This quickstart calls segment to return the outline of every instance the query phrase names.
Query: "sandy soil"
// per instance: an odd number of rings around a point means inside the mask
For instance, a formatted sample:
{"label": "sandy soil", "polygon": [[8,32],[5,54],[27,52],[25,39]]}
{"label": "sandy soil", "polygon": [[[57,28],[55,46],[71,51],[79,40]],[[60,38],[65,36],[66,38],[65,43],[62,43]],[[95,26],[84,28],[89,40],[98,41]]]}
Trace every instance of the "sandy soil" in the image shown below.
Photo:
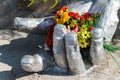
{"label": "sandy soil", "polygon": [[[62,75],[56,74],[52,75],[48,74],[34,73],[28,73],[22,70],[21,66],[20,65],[20,60],[23,55],[28,54],[33,54],[38,52],[39,51],[38,44],[42,44],[45,38],[45,36],[44,35],[32,34],[28,34],[23,32],[7,30],[1,30],[0,33],[0,80],[120,80],[120,69],[116,64],[108,53],[107,60],[107,65],[104,69],[100,69],[101,67],[102,66],[98,67],[98,70],[95,70],[90,73],[86,75],[81,77],[80,75],[73,76],[67,75]],[[120,32],[119,34],[120,29],[119,26],[118,28],[115,35],[113,40],[113,44],[120,47]],[[114,56],[120,65],[120,51],[115,51],[117,52],[113,53]],[[103,64],[102,68],[104,66]]]}

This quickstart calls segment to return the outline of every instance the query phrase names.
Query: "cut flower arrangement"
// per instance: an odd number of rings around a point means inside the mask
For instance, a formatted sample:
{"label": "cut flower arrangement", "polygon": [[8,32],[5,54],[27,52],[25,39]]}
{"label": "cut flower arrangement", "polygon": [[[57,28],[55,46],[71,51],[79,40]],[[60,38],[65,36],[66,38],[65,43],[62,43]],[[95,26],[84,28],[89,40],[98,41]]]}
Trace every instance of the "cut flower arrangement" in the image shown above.
{"label": "cut flower arrangement", "polygon": [[[82,51],[83,50],[87,51],[87,53],[88,53],[91,41],[91,37],[92,38],[90,33],[92,29],[98,26],[99,28],[98,23],[99,20],[101,15],[96,13],[92,13],[88,12],[84,13],[81,15],[76,12],[69,11],[69,9],[65,6],[63,7],[58,11],[56,12],[55,17],[56,24],[61,24],[65,25],[68,31],[77,33],[78,41],[79,45]],[[120,66],[117,61],[111,53],[112,52],[116,52],[114,51],[120,50],[120,48],[112,45],[107,44],[105,43],[108,43],[103,40],[104,45],[103,43],[104,50],[105,48],[108,52],[109,51],[110,54],[113,59],[119,67],[120,69]],[[53,36],[54,26],[51,26],[46,39],[46,43],[51,50],[52,50],[53,44]]]}
{"label": "cut flower arrangement", "polygon": [[[91,41],[91,37],[90,33],[93,28],[95,27],[97,22],[100,18],[100,14],[91,13],[87,12],[81,15],[76,12],[69,11],[69,9],[65,6],[63,6],[60,10],[56,12],[55,17],[56,24],[61,24],[65,25],[67,29],[71,32],[76,32],[78,37],[78,41],[80,48],[86,48],[90,46]],[[51,27],[49,32],[48,33],[46,40],[46,44],[51,48],[52,48],[52,43],[53,31],[54,27]]]}
{"label": "cut flower arrangement", "polygon": [[61,24],[65,25],[68,30],[72,32],[76,32],[78,37],[78,41],[80,48],[88,48],[86,47],[90,46],[91,38],[90,31],[95,27],[96,23],[99,19],[100,18],[100,14],[90,13],[88,12],[81,15],[77,14],[79,13],[69,11],[69,9],[65,6],[63,7],[58,11],[56,12],[55,17],[56,24]]}

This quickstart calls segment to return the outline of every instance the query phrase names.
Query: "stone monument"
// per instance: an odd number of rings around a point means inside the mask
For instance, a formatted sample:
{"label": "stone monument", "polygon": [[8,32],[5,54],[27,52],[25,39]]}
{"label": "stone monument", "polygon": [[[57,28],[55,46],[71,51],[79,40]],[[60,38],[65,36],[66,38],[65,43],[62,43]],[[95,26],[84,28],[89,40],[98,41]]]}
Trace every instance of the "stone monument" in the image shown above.
{"label": "stone monument", "polygon": [[[117,16],[117,12],[120,7],[120,0],[96,0],[94,4],[93,1],[83,0],[85,1],[81,1],[68,5],[68,9],[69,8],[73,11],[77,11],[81,14],[85,12],[89,12],[100,13],[102,16],[98,24],[99,28],[94,28],[91,33],[92,37],[92,42],[90,47],[90,53],[92,60],[93,66],[96,65],[101,65],[104,61],[106,57],[105,56],[105,52],[103,46],[103,39],[109,44],[111,40],[116,29],[117,25],[119,21]],[[66,68],[69,68],[71,73],[74,74],[82,74],[85,72],[90,70],[85,68],[85,64],[83,63],[83,59],[81,58],[81,54],[79,54],[83,52],[79,52],[77,45],[79,43],[75,43],[76,41],[76,34],[70,33],[63,38],[63,33],[60,33],[62,34],[58,37],[56,37],[57,42],[58,40],[62,42],[64,39],[65,37],[65,42],[67,43],[62,43],[64,44],[59,46],[67,45],[66,46],[66,52],[67,56],[60,56],[63,61],[67,60],[67,62],[63,62],[61,66],[61,64],[59,65],[60,60],[56,64],[58,67],[63,68],[67,70],[69,70]],[[37,54],[39,55],[29,56],[25,57],[26,55],[22,58],[21,63],[21,65],[25,71],[32,72],[36,72],[41,71],[45,69],[51,65],[48,65],[46,64],[48,64],[50,60],[45,60],[47,61],[45,63],[43,58],[46,58],[43,53],[42,53],[43,55]],[[33,28],[32,26],[30,30],[31,30],[37,26],[38,24],[46,22],[45,21],[45,19],[46,19],[50,20],[47,18],[31,19],[33,20],[31,23],[30,19],[31,20],[30,18],[16,18],[14,22],[15,25],[17,29],[21,29],[21,26],[25,28],[29,28],[27,27],[34,23],[35,24]],[[54,55],[55,61],[56,63],[58,57],[59,60],[61,58],[59,58],[58,55],[56,59]],[[41,68],[38,70],[36,70],[36,68]],[[57,50],[53,50],[53,54],[54,52]],[[57,49],[54,45],[53,48],[55,48]],[[62,26],[60,25],[55,25],[58,26]],[[58,30],[62,30],[63,26],[61,29]],[[43,65],[47,65],[46,67]],[[23,20],[24,22],[24,23],[22,22]],[[55,37],[55,35],[52,36]],[[71,42],[72,40],[73,44]],[[59,52],[55,53],[58,54],[58,53]],[[74,54],[75,52],[77,54]],[[51,59],[49,58],[47,58],[47,59]],[[68,59],[71,58],[71,60]],[[51,64],[53,63],[51,62],[50,62]],[[39,21],[41,22],[36,22]],[[50,24],[49,22],[48,24]],[[54,22],[53,24],[55,24]],[[61,39],[60,37],[61,35]],[[72,53],[73,51],[74,53]],[[28,23],[30,24],[27,24]],[[48,27],[49,29],[49,26]],[[77,58],[74,58],[75,57]],[[63,58],[65,59],[62,59]],[[66,65],[68,66],[65,66]]]}

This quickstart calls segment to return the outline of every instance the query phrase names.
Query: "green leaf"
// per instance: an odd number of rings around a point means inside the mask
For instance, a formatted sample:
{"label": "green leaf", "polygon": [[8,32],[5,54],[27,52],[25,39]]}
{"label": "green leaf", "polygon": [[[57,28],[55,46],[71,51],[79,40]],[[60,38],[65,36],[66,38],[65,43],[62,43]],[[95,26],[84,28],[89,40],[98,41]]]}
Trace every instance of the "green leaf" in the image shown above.
{"label": "green leaf", "polygon": [[106,44],[105,40],[103,45],[104,47],[104,49],[106,49],[114,61],[118,66],[120,69],[120,65],[112,54],[112,52],[114,52],[118,50],[120,50],[120,48],[115,46]]}
{"label": "green leaf", "polygon": [[[26,6],[28,7],[32,6],[35,1],[36,0],[30,0],[30,3]],[[25,1],[26,0],[24,0],[24,1]]]}
{"label": "green leaf", "polygon": [[52,9],[58,4],[58,0],[55,0],[55,3],[49,8]]}
{"label": "green leaf", "polygon": [[112,45],[104,44],[103,46],[105,47],[103,48],[110,52],[116,52],[114,51],[120,50],[120,48]]}
{"label": "green leaf", "polygon": [[45,3],[49,0],[41,0]]}

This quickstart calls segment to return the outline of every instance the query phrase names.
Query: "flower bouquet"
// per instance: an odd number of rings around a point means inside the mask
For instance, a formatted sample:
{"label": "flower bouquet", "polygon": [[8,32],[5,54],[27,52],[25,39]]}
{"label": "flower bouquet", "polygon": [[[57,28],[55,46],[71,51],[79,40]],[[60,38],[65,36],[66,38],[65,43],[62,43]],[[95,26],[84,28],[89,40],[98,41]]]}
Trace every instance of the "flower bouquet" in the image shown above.
{"label": "flower bouquet", "polygon": [[[100,17],[100,14],[90,13],[88,12],[84,13],[81,15],[76,12],[69,11],[69,9],[65,6],[63,6],[60,10],[56,12],[55,17],[56,24],[61,24],[65,25],[68,30],[68,31],[77,33],[78,41],[80,48],[86,48],[90,46],[91,41],[91,37],[90,33],[92,29],[96,26],[96,24]],[[52,31],[50,28],[50,30],[47,37],[46,42],[51,49],[52,47],[52,40],[53,28],[52,26]]]}

